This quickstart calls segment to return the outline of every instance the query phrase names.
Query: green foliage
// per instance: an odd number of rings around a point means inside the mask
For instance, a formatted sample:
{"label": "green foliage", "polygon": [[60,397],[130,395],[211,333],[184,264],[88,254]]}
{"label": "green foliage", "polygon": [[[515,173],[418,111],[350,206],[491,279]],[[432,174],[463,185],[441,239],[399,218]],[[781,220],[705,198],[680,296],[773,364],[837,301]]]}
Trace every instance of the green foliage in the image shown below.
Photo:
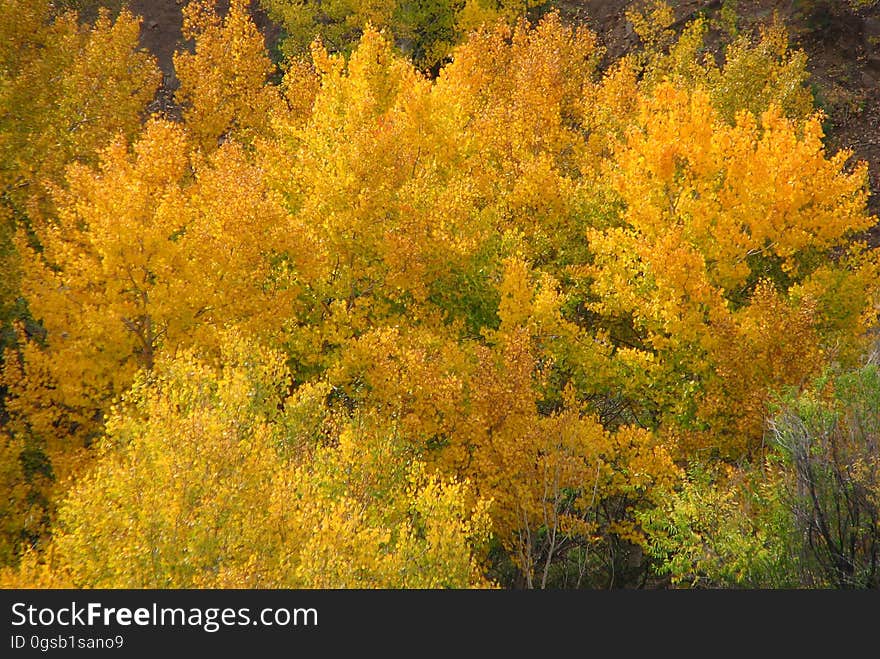
{"label": "green foliage", "polygon": [[259,0],[269,15],[283,27],[286,35],[282,49],[289,58],[307,52],[314,39],[318,38],[330,52],[348,55],[353,51],[367,26],[384,31],[402,53],[413,60],[421,68],[436,71],[451,53],[454,46],[462,41],[469,31],[499,20],[513,21],[524,16],[527,10],[541,3],[536,0],[359,0]]}
{"label": "green foliage", "polygon": [[694,587],[763,588],[877,588],[880,584],[880,441],[880,366],[870,363],[860,369],[821,377],[806,391],[781,398],[771,424],[772,449],[765,464],[718,472],[694,463],[680,491],[664,505],[639,516],[649,536],[649,549],[659,574],[669,576],[674,584]]}
{"label": "green foliage", "polygon": [[748,111],[758,116],[772,105],[779,106],[789,118],[803,119],[813,112],[813,99],[808,83],[807,58],[803,51],[789,49],[787,33],[781,24],[775,23],[771,27],[763,29],[757,42],[744,35],[739,36],[726,48],[723,66],[719,68],[709,67],[709,86],[714,105],[728,121],[733,122],[739,112]]}
{"label": "green foliage", "polygon": [[680,490],[663,505],[639,517],[649,537],[649,554],[659,575],[668,577],[674,586],[705,588],[791,588],[800,586],[793,521],[784,502],[784,487],[781,474],[768,465],[745,468],[739,472],[726,472],[694,462]]}
{"label": "green foliage", "polygon": [[[812,114],[814,106],[812,94],[808,82],[807,60],[804,51],[790,49],[786,28],[778,21],[761,28],[757,36],[730,31],[730,42],[724,47],[720,65],[705,45],[710,25],[706,19],[698,18],[686,25],[677,37],[665,27],[671,24],[673,16],[668,4],[657,1],[650,12],[641,13],[632,10],[627,14],[646,47],[635,56],[643,68],[644,87],[648,88],[669,80],[690,89],[702,87],[708,91],[715,108],[727,122],[734,123],[739,112],[747,111],[758,117],[772,106],[779,107],[788,118],[802,120]],[[731,19],[728,9],[725,20],[730,25]]]}
{"label": "green foliage", "polygon": [[808,564],[811,580],[818,584],[842,588],[880,588],[880,367],[874,362],[861,368],[817,381],[808,392],[783,400],[772,424],[774,444],[780,452],[790,476],[787,504],[803,544],[800,549]]}

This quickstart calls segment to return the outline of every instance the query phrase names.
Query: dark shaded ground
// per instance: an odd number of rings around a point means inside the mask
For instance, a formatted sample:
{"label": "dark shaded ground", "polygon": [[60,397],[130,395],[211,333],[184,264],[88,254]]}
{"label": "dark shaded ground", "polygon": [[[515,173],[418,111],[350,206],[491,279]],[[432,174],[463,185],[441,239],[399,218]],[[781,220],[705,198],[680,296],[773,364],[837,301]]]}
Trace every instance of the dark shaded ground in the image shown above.
{"label": "dark shaded ground", "polygon": [[[831,150],[846,148],[853,150],[855,159],[868,161],[872,193],[870,211],[880,215],[880,4],[871,9],[853,11],[844,0],[737,0],[736,5],[742,31],[755,31],[763,24],[769,24],[777,14],[788,28],[792,45],[807,52],[817,104],[827,113],[828,144]],[[129,0],[130,9],[144,17],[141,35],[142,44],[156,56],[165,75],[165,82],[153,109],[173,109],[172,96],[177,83],[173,70],[172,53],[183,45],[181,34],[181,9],[189,0]],[[555,3],[569,20],[585,23],[598,34],[607,51],[607,60],[612,61],[637,45],[638,39],[625,16],[626,7],[642,4],[628,0],[561,0]],[[675,8],[678,27],[702,13],[711,18],[717,16],[722,4],[722,0],[667,0]],[[258,7],[256,0],[251,5],[255,22],[263,33],[270,49],[277,41],[279,31]],[[871,237],[874,244],[880,244],[880,229]]]}
{"label": "dark shaded ground", "polygon": [[173,94],[178,85],[173,66],[173,54],[182,44],[182,16],[181,9],[187,0],[129,0],[129,7],[133,13],[143,17],[140,36],[141,45],[155,56],[163,73],[163,83],[156,98],[149,108],[150,112],[161,111],[172,116],[176,115],[173,99]]}
{"label": "dark shaded ground", "polygon": [[129,7],[132,12],[143,17],[141,29],[141,45],[149,50],[158,60],[160,67],[167,76],[172,73],[172,55],[182,42],[181,28],[182,24],[182,7],[186,4],[186,0],[129,0]]}

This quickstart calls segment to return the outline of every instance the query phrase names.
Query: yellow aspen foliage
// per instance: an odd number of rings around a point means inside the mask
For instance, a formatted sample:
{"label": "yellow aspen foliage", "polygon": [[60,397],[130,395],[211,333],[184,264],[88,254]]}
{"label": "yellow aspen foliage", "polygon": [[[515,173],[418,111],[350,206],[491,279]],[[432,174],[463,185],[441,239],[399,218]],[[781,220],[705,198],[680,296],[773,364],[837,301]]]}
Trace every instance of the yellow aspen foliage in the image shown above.
{"label": "yellow aspen foliage", "polygon": [[142,114],[157,89],[161,76],[154,59],[138,47],[139,19],[124,9],[114,21],[107,11],[101,11],[93,25],[79,23],[76,13],[69,12],[53,16],[51,3],[38,0],[10,0],[0,17],[0,82],[0,188],[4,204],[12,208],[19,222],[25,215],[34,220],[46,212],[48,196],[42,187],[45,179],[58,184],[63,178],[66,165],[75,160],[94,161],[96,152],[119,132],[131,137],[139,127]]}
{"label": "yellow aspen foliage", "polygon": [[598,82],[584,89],[583,104],[584,124],[589,130],[583,167],[597,167],[607,158],[611,157],[611,151],[624,137],[626,131],[634,120],[639,106],[639,68],[633,57],[625,57],[610,66]]}
{"label": "yellow aspen foliage", "polygon": [[232,0],[225,16],[217,14],[216,0],[194,0],[183,9],[183,37],[194,41],[194,52],[178,51],[174,56],[174,66],[180,85],[174,96],[184,107],[184,120],[199,146],[206,152],[212,151],[225,140],[231,138],[246,144],[270,132],[272,115],[280,109],[281,98],[277,87],[267,82],[275,70],[266,52],[264,40],[251,19],[246,0]]}
{"label": "yellow aspen foliage", "polygon": [[467,484],[429,476],[395,440],[393,430],[349,424],[331,444],[312,446],[307,459],[288,448],[300,441],[289,434],[290,422],[302,406],[283,406],[289,384],[282,356],[230,335],[223,344],[222,366],[215,369],[187,350],[174,358],[162,356],[152,373],[143,372],[111,417],[95,468],[77,482],[62,506],[54,548],[57,571],[79,587],[474,587],[488,584],[481,576],[480,555],[487,524],[481,505],[472,503]]}
{"label": "yellow aspen foliage", "polygon": [[[348,336],[356,335],[391,314],[409,311],[430,297],[432,280],[449,270],[448,264],[467,260],[474,245],[463,222],[467,200],[455,199],[441,182],[448,174],[435,142],[440,127],[431,125],[429,82],[410,65],[392,53],[390,44],[378,33],[369,29],[348,62],[316,45],[312,56],[321,80],[309,121],[301,126],[295,118],[287,125],[278,120],[279,140],[262,151],[268,176],[291,214],[312,231],[321,250],[316,256],[322,265],[312,278],[302,283],[307,310],[291,327],[291,351],[301,363],[327,366],[327,359]],[[313,347],[324,346],[324,353]]]}
{"label": "yellow aspen foliage", "polygon": [[[863,356],[880,304],[878,251],[853,241],[877,222],[867,212],[866,166],[826,149],[820,115],[812,113],[803,55],[790,49],[780,28],[731,41],[720,64],[704,56],[708,25],[698,19],[676,37],[669,8],[658,2],[636,26],[646,50],[599,69],[603,51],[589,29],[569,27],[552,11],[536,24],[481,23],[485,17],[519,11],[503,3],[428,4],[273,3],[303,31],[317,11],[324,37],[299,32],[311,56],[288,61],[279,85],[243,0],[221,18],[211,1],[189,3],[185,28],[196,50],[177,54],[185,112],[180,124],[150,118],[137,139],[122,126],[107,147],[52,166],[43,220],[16,234],[23,298],[31,315],[3,364],[6,424],[0,472],[11,493],[0,559],[23,564],[3,582],[138,587],[483,587],[495,580],[530,587],[631,585],[644,582],[650,546],[645,527],[676,512],[665,505],[683,482],[680,467],[694,457],[734,462],[761,451],[769,403],[779,391],[801,387],[830,364],[851,365]],[[428,15],[437,29],[416,45],[407,31]],[[23,502],[35,492],[47,499],[36,525]],[[445,50],[463,23],[475,28],[463,44]],[[42,513],[63,497],[57,522]],[[686,483],[680,512],[693,513]],[[395,50],[424,54],[416,64]]]}
{"label": "yellow aspen foliage", "polygon": [[[811,296],[798,296],[785,303],[785,293],[792,285],[807,280],[820,263],[856,233],[865,230],[876,221],[866,213],[865,164],[847,167],[848,152],[826,156],[818,117],[811,118],[800,127],[772,107],[759,118],[742,111],[734,125],[725,124],[703,91],[688,92],[665,83],[640,101],[639,122],[628,131],[626,141],[608,167],[609,179],[624,205],[624,226],[587,231],[596,262],[590,267],[596,299],[592,306],[597,313],[631,317],[641,341],[639,349],[654,354],[669,380],[679,379],[669,400],[676,417],[688,416],[681,403],[698,406],[700,385],[720,376],[731,379],[721,398],[738,421],[723,428],[710,425],[715,439],[739,432],[733,453],[761,442],[760,410],[773,387],[796,384],[819,366],[822,343],[810,325],[818,325]],[[868,297],[856,294],[849,301],[848,317],[860,317],[870,310]],[[830,343],[857,344],[859,327],[851,324],[844,336],[827,337]],[[738,404],[729,387],[748,389],[753,402]],[[798,328],[779,335],[780,315],[789,315]],[[742,375],[743,367],[757,369],[750,386]],[[698,425],[715,418],[715,413],[697,412]],[[865,279],[855,271],[844,277],[856,283]]]}
{"label": "yellow aspen foliage", "polygon": [[504,261],[504,271],[502,281],[499,287],[500,299],[498,314],[500,323],[500,331],[506,331],[523,323],[529,316],[533,291],[529,279],[530,271],[528,263],[521,259],[510,257]]}
{"label": "yellow aspen foliage", "polygon": [[643,11],[629,10],[626,15],[641,38],[643,49],[629,53],[609,65],[599,83],[585,90],[584,102],[585,124],[589,129],[588,144],[592,156],[582,166],[598,165],[592,158],[606,159],[617,142],[623,141],[627,129],[637,121],[640,98],[652,94],[656,87],[666,84],[691,92],[701,90],[709,96],[712,107],[727,123],[734,124],[740,112],[747,111],[757,117],[774,106],[786,117],[800,123],[810,118],[814,110],[805,52],[790,49],[786,29],[778,22],[762,27],[756,37],[741,33],[724,45],[720,63],[707,52],[708,22],[703,18],[697,18],[686,25],[677,37],[669,28],[675,20],[668,3],[658,2]]}
{"label": "yellow aspen foliage", "polygon": [[393,52],[387,38],[368,28],[348,62],[315,44],[312,56],[321,81],[308,123],[276,121],[280,139],[263,151],[273,183],[291,212],[314,230],[327,255],[322,279],[303,283],[314,310],[294,326],[291,344],[298,360],[314,367],[327,360],[312,349],[313,345],[338,346],[347,332],[354,337],[389,313],[404,313],[409,318],[440,315],[448,322],[462,322],[467,332],[478,337],[481,327],[496,325],[497,293],[492,279],[501,269],[494,253],[525,242],[526,251],[539,251],[543,259],[576,253],[581,228],[573,218],[574,152],[582,137],[575,128],[581,105],[581,97],[599,57],[592,34],[566,28],[554,14],[533,31],[523,24],[513,30],[502,26],[485,32],[457,50],[454,63],[445,68],[434,85]]}
{"label": "yellow aspen foliage", "polygon": [[827,357],[842,364],[856,364],[864,356],[864,347],[860,341],[843,341],[837,337],[856,337],[869,336],[877,319],[877,313],[880,308],[880,289],[876,284],[880,275],[880,253],[875,249],[870,249],[863,243],[854,241],[849,246],[846,253],[840,254],[835,262],[819,264],[809,275],[790,289],[790,296],[796,304],[802,299],[809,300],[817,319],[815,326],[821,342],[830,347]]}
{"label": "yellow aspen foliage", "polygon": [[63,181],[65,166],[74,161],[95,163],[98,150],[119,133],[131,138],[138,129],[143,112],[154,95],[161,77],[153,57],[138,47],[139,19],[123,10],[114,21],[107,11],[100,11],[93,24],[80,22],[74,12],[61,12],[44,0],[7,0],[0,15],[0,203],[0,351],[13,344],[10,331],[13,320],[26,318],[26,310],[19,293],[20,263],[13,239],[16,229],[44,224],[51,213],[51,197],[46,185]]}
{"label": "yellow aspen foliage", "polygon": [[309,465],[293,475],[299,483],[303,527],[316,529],[303,543],[296,572],[297,579],[311,587],[357,587],[472,588],[492,585],[483,576],[482,554],[486,550],[490,527],[486,504],[473,498],[475,493],[468,482],[431,474],[420,461],[405,457],[409,452],[392,428],[375,428],[355,422],[340,433],[337,446],[327,452],[319,451]]}
{"label": "yellow aspen foliage", "polygon": [[216,348],[218,332],[224,324],[240,322],[243,330],[262,336],[281,329],[283,313],[289,312],[297,290],[289,284],[296,264],[286,247],[308,253],[295,229],[262,184],[262,177],[240,146],[228,142],[205,161],[192,162],[184,129],[163,120],[151,120],[130,151],[121,140],[104,149],[98,169],[76,164],[68,169],[67,188],[56,188],[57,222],[36,233],[43,248],[39,252],[21,243],[27,266],[22,286],[34,319],[40,323],[42,335],[22,340],[18,355],[8,354],[3,378],[11,396],[7,403],[14,427],[47,442],[57,476],[62,479],[72,471],[64,466],[64,455],[73,455],[99,433],[110,402],[128,388],[137,369],[151,369],[160,346],[173,350],[186,344]]}
{"label": "yellow aspen foliage", "polygon": [[[300,379],[326,373],[336,401],[389,419],[439,472],[469,479],[491,503],[493,529],[512,555],[542,535],[549,505],[538,455],[561,461],[569,490],[584,493],[588,477],[609,514],[598,531],[581,526],[580,547],[615,536],[636,544],[642,538],[628,511],[608,503],[626,499],[612,469],[594,471],[599,458],[627,472],[632,447],[654,447],[653,485],[637,493],[644,506],[675,481],[671,458],[694,446],[734,457],[757,444],[769,392],[815,372],[833,344],[853,356],[871,304],[869,267],[834,268],[853,288],[852,302],[827,309],[834,274],[813,279],[819,260],[873,223],[864,211],[864,170],[847,166],[847,154],[826,157],[818,120],[789,119],[773,107],[757,118],[742,112],[733,124],[715,107],[710,83],[656,83],[642,90],[635,62],[624,62],[597,81],[595,37],[566,28],[552,15],[534,28],[500,26],[475,33],[431,83],[394,55],[386,38],[369,29],[348,62],[318,45],[312,51],[320,83],[309,120],[280,127],[278,142],[261,147],[272,182],[292,215],[302,218],[326,249],[317,279],[301,282],[308,311],[293,322],[288,342]],[[536,544],[515,559],[534,585],[542,581]],[[791,329],[783,339],[772,339],[773,315]],[[553,443],[566,424],[574,445]],[[588,508],[577,497],[568,525]],[[810,186],[796,172],[810,170]]]}
{"label": "yellow aspen foliage", "polygon": [[667,3],[662,0],[653,0],[650,4],[646,3],[642,9],[632,7],[627,10],[626,15],[627,20],[631,23],[635,32],[639,37],[643,46],[643,52],[649,55],[661,52],[672,44],[675,38],[675,32],[671,27],[675,21],[674,9]]}
{"label": "yellow aspen foliage", "polygon": [[228,141],[205,161],[199,161],[195,167],[193,184],[186,188],[186,204],[181,214],[186,223],[180,236],[169,236],[169,240],[177,240],[187,260],[187,266],[176,274],[168,273],[168,315],[179,325],[178,340],[209,346],[216,343],[216,329],[226,322],[233,322],[254,336],[267,337],[277,334],[286,318],[297,311],[296,300],[300,292],[298,281],[309,277],[321,264],[313,232],[298,219],[285,213],[277,198],[267,187],[263,170],[252,162],[245,148]]}
{"label": "yellow aspen foliage", "polygon": [[284,27],[286,38],[282,46],[288,56],[305,53],[317,37],[333,52],[348,55],[369,26],[378,30],[390,26],[396,5],[395,0],[371,0],[367,1],[335,0],[324,2],[281,0],[259,0],[271,18]]}
{"label": "yellow aspen foliage", "polygon": [[819,326],[816,301],[806,296],[790,302],[780,295],[769,282],[762,281],[755,288],[749,305],[733,316],[733,323],[715,326],[715,334],[705,342],[710,345],[710,357],[714,372],[705,383],[706,393],[699,410],[700,417],[710,421],[711,439],[702,436],[697,442],[698,447],[720,443],[729,455],[744,455],[763,435],[769,395],[791,386],[800,386],[807,383],[833,355],[827,353],[818,331]]}
{"label": "yellow aspen foliage", "polygon": [[42,249],[38,252],[21,242],[22,254],[28,264],[22,286],[32,313],[45,331],[45,348],[35,340],[22,342],[19,358],[7,359],[5,378],[12,395],[7,407],[38,435],[69,442],[71,435],[82,437],[99,429],[104,404],[127,388],[135,369],[151,365],[158,341],[168,330],[154,308],[153,290],[159,278],[180,270],[181,261],[169,238],[181,227],[178,210],[182,204],[179,182],[188,169],[184,134],[170,124],[154,121],[130,154],[123,140],[105,149],[98,171],[83,165],[74,165],[68,173],[69,190],[55,189],[59,207],[58,221],[39,232]]}
{"label": "yellow aspen foliage", "polygon": [[457,343],[426,331],[412,333],[393,330],[376,330],[349,344],[344,360],[330,374],[331,383],[364,408],[395,422],[397,428],[427,462],[443,473],[470,481],[479,495],[489,501],[493,533],[511,554],[529,586],[546,586],[551,568],[555,569],[559,561],[574,561],[577,553],[611,538],[637,544],[642,540],[631,511],[658,499],[674,482],[677,472],[665,448],[652,433],[635,428],[622,428],[613,433],[606,431],[593,415],[574,399],[570,389],[558,412],[541,413],[542,374],[535,361],[528,331],[503,325],[493,347]]}
{"label": "yellow aspen foliage", "polygon": [[280,89],[283,100],[287,107],[287,112],[284,113],[281,125],[289,129],[305,122],[309,119],[312,113],[314,101],[320,86],[320,81],[314,64],[304,57],[287,60],[284,64],[285,71],[281,81]]}
{"label": "yellow aspen foliage", "polygon": [[601,54],[594,35],[586,29],[564,27],[557,14],[550,14],[532,29],[524,22],[511,29],[504,24],[478,32],[455,51],[454,61],[441,71],[432,95],[438,106],[438,121],[448,125],[457,147],[462,170],[468,174],[470,187],[481,196],[473,201],[484,207],[499,234],[523,234],[529,248],[528,257],[554,258],[572,234],[572,180],[578,173],[577,155],[584,137],[577,127],[583,120],[583,96],[592,86],[592,77]]}
{"label": "yellow aspen foliage", "polygon": [[[502,337],[493,354],[478,349],[480,359],[468,403],[468,415],[461,421],[458,436],[464,445],[474,482],[490,489],[497,534],[525,561],[520,567],[528,572],[537,552],[549,565],[552,561],[553,545],[542,547],[539,531],[568,535],[568,541],[588,545],[608,533],[632,542],[640,541],[628,508],[645,504],[674,482],[675,468],[663,445],[649,432],[624,427],[612,433],[604,429],[594,416],[575,402],[570,392],[558,413],[540,414],[536,378],[541,378],[530,351],[528,335],[521,330]],[[601,506],[606,514],[620,500],[628,500],[607,519],[598,511]]]}
{"label": "yellow aspen foliage", "polygon": [[17,565],[0,568],[0,589],[75,589],[76,587],[70,580],[65,570],[59,568],[55,559],[54,548],[50,545],[47,551],[39,553],[31,548],[25,551]]}
{"label": "yellow aspen foliage", "polygon": [[368,28],[348,62],[315,44],[312,55],[321,80],[309,121],[278,119],[278,141],[260,148],[268,173],[290,212],[312,229],[325,250],[325,275],[304,284],[312,311],[292,327],[291,350],[306,368],[323,368],[333,359],[316,353],[311,346],[322,345],[331,354],[346,336],[356,336],[390,313],[406,314],[402,320],[440,315],[447,322],[462,322],[467,333],[479,337],[480,328],[496,326],[497,294],[493,279],[502,268],[494,253],[522,246],[527,252],[540,251],[541,258],[573,258],[582,229],[572,216],[576,148],[582,139],[575,127],[582,106],[581,99],[599,56],[592,34],[565,27],[554,14],[532,31],[524,24],[512,30],[502,26],[488,30],[457,50],[455,59],[433,84],[393,53],[389,40]]}
{"label": "yellow aspen foliage", "polygon": [[[62,11],[57,4],[41,0],[7,0],[0,11],[0,355],[15,346],[15,322],[37,340],[41,332],[29,316],[21,285],[25,264],[15,245],[15,232],[46,227],[52,216],[52,197],[48,188],[63,181],[65,168],[70,162],[97,162],[97,151],[118,133],[130,138],[138,130],[143,112],[157,90],[161,75],[153,58],[138,47],[139,19],[123,9],[114,20],[108,11],[99,11],[93,23],[82,22],[75,13]],[[0,458],[0,491],[6,492],[0,537],[0,564],[15,561],[22,545],[39,546],[49,530],[49,502],[55,473],[45,453],[42,441],[9,424],[2,432],[3,449]],[[0,356],[0,369],[8,367],[15,385],[18,355]],[[5,388],[0,401],[0,418],[7,421]]]}

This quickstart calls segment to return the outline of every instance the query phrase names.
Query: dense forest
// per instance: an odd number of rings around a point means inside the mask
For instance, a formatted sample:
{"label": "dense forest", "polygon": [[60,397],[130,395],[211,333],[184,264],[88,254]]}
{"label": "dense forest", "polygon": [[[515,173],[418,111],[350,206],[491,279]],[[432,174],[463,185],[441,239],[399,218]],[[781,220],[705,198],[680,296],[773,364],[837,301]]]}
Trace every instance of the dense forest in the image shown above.
{"label": "dense forest", "polygon": [[[794,0],[758,16],[749,2],[619,2],[619,22],[596,25],[578,3],[496,0],[180,0],[181,34],[166,58],[145,46],[150,30],[134,2],[0,0],[0,586],[10,588],[879,588],[880,572],[880,259],[872,164],[840,144],[858,104],[877,102],[876,78],[865,78],[873,96],[832,98],[792,31],[811,20],[814,36],[826,15],[880,27],[875,1]],[[880,29],[862,36],[880,50]]]}

